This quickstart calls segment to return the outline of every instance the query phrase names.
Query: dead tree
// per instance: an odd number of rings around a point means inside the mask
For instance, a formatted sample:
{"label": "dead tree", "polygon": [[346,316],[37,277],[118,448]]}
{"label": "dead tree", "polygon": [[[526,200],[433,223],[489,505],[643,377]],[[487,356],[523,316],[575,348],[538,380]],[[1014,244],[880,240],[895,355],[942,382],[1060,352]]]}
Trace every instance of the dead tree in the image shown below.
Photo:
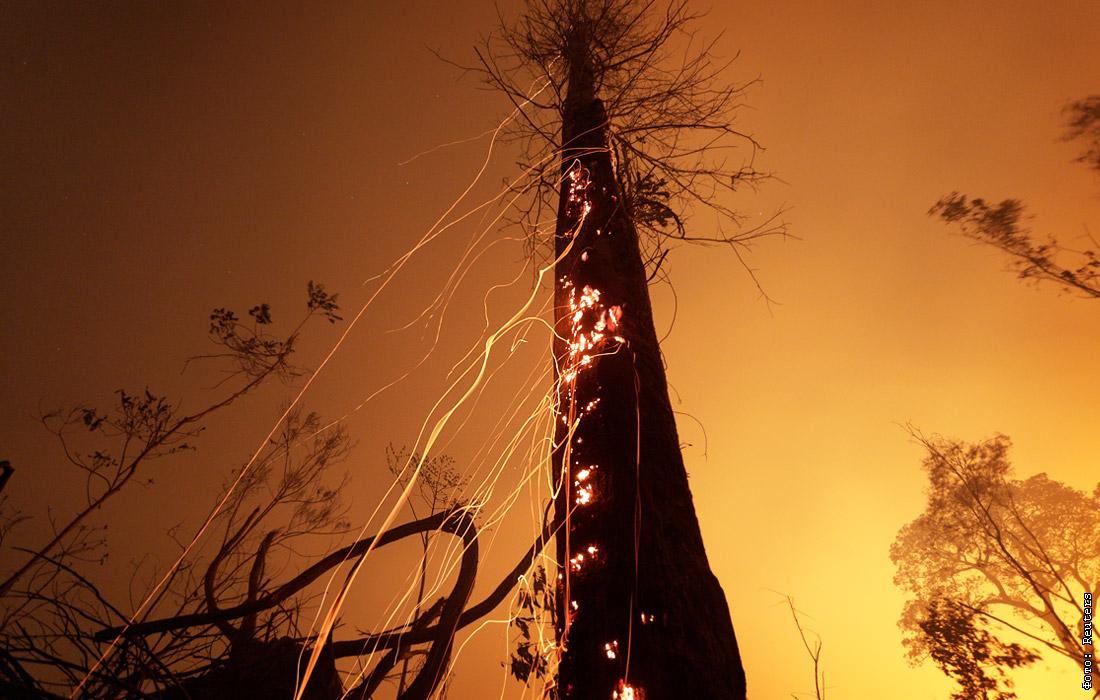
{"label": "dead tree", "polygon": [[[634,5],[620,0],[537,0],[528,4],[528,14],[503,35],[512,55],[546,81],[533,99],[550,110],[559,132],[528,118],[526,129],[555,151],[553,180],[557,194],[557,216],[553,239],[557,416],[553,470],[559,489],[556,497],[558,586],[556,628],[560,651],[557,689],[560,697],[588,700],[615,698],[745,698],[745,678],[725,595],[709,568],[682,459],[648,292],[648,280],[663,261],[666,241],[689,238],[671,203],[706,199],[718,187],[730,188],[759,177],[749,161],[731,170],[701,161],[713,141],[685,147],[685,131],[700,131],[704,138],[740,137],[727,120],[739,90],[716,87],[708,55],[684,61],[666,74],[659,65],[669,42],[690,18],[683,3]],[[499,53],[483,63],[490,80],[518,101],[525,96]],[[735,247],[772,231],[758,230],[720,240]],[[651,239],[647,246],[639,236],[639,224]]]}
{"label": "dead tree", "polygon": [[[763,238],[788,236],[780,211],[752,222],[732,205],[730,198],[772,177],[755,166],[763,146],[738,126],[737,111],[755,80],[735,85],[724,76],[732,60],[718,57],[714,41],[701,41],[692,28],[700,16],[689,11],[688,0],[527,0],[525,12],[514,22],[506,22],[478,48],[479,66],[467,69],[481,75],[490,87],[503,93],[517,108],[517,116],[509,122],[508,133],[519,149],[518,165],[525,176],[512,181],[513,189],[531,196],[515,198],[513,221],[521,227],[534,260],[546,260],[555,243],[542,224],[557,211],[567,98],[578,77],[591,83],[585,88],[601,99],[609,119],[609,139],[600,147],[610,150],[620,191],[619,205],[626,210],[637,231],[641,255],[650,280],[664,278],[668,253],[679,244],[729,247],[755,282],[755,273],[742,256]],[[689,231],[690,212],[697,214],[707,211],[718,215],[704,227]]]}
{"label": "dead tree", "polygon": [[650,305],[647,282],[634,227],[623,209],[607,143],[607,120],[601,101],[586,89],[581,72],[567,102],[561,205],[558,218],[555,314],[559,420],[553,466],[560,488],[555,509],[566,524],[558,539],[557,558],[561,579],[559,598],[560,692],[566,698],[628,697],[640,689],[652,700],[677,697],[744,698],[745,681],[725,595],[709,568],[688,485]]}

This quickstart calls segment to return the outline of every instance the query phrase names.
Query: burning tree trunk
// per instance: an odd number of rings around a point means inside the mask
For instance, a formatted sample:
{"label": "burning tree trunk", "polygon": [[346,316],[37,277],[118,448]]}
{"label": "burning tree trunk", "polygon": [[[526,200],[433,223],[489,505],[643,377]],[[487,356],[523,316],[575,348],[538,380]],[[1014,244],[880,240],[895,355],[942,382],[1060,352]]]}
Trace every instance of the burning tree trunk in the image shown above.
{"label": "burning tree trunk", "polygon": [[554,469],[561,487],[557,497],[559,586],[557,631],[562,650],[559,668],[559,696],[586,700],[691,698],[744,699],[745,679],[724,593],[709,568],[687,481],[654,325],[637,232],[624,206],[610,149],[607,119],[585,51],[572,51],[562,118],[561,184],[556,233],[555,303],[557,399],[558,417]]}

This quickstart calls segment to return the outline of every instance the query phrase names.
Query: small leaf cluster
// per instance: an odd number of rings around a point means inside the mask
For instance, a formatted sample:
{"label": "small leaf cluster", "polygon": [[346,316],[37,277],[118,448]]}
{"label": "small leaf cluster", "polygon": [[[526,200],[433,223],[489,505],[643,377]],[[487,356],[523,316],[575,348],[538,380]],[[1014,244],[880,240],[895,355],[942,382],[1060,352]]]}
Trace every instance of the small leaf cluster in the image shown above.
{"label": "small leaf cluster", "polygon": [[318,312],[332,323],[343,318],[336,313],[340,308],[336,303],[338,294],[328,294],[322,284],[309,281],[307,286],[308,300],[307,305],[311,312]]}
{"label": "small leaf cluster", "polygon": [[338,313],[337,294],[328,294],[323,284],[309,281],[307,285],[307,316],[294,331],[284,337],[275,336],[265,329],[274,323],[269,303],[261,303],[249,309],[248,314],[252,320],[251,324],[245,323],[231,309],[215,308],[210,316],[209,337],[214,344],[222,348],[222,352],[200,357],[204,359],[217,358],[229,359],[233,366],[231,375],[242,375],[254,382],[272,373],[285,379],[300,376],[302,370],[289,364],[288,358],[293,353],[299,330],[310,317],[318,315],[332,323],[343,319]]}
{"label": "small leaf cluster", "polygon": [[932,642],[929,650],[932,661],[949,677],[956,681],[959,687],[951,696],[952,700],[1012,700],[1018,696],[1010,690],[1014,684],[1005,671],[1032,664],[1040,658],[1039,654],[1017,643],[1006,643],[989,633],[976,612],[955,601],[938,597],[928,605],[925,618],[919,624],[920,629]]}
{"label": "small leaf cluster", "polygon": [[537,679],[552,680],[554,675],[549,656],[544,653],[543,630],[553,619],[555,608],[555,594],[553,588],[549,585],[545,569],[539,565],[532,573],[529,588],[521,587],[518,593],[518,604],[519,610],[512,618],[511,623],[519,632],[515,642],[515,648],[506,664],[512,676],[524,684],[528,683],[532,677]]}

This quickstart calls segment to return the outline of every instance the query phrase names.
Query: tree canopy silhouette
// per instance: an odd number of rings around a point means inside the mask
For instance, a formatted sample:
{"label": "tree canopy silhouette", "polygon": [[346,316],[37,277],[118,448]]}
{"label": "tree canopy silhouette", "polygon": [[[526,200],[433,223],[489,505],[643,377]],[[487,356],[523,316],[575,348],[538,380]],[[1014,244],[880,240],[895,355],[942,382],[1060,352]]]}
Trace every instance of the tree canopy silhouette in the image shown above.
{"label": "tree canopy silhouette", "polygon": [[[737,112],[756,79],[743,84],[731,83],[727,71],[736,56],[718,56],[718,37],[702,40],[696,32],[703,15],[691,9],[689,0],[530,0],[516,20],[501,18],[501,26],[478,46],[478,64],[469,69],[482,76],[490,88],[500,91],[518,108],[518,117],[510,123],[510,136],[520,149],[519,165],[523,174],[513,182],[514,189],[534,194],[517,200],[516,223],[524,229],[532,253],[541,258],[554,248],[544,223],[556,213],[562,176],[559,154],[564,144],[562,129],[571,80],[575,87],[580,64],[590,66],[585,91],[599,96],[611,127],[608,135],[623,207],[638,230],[643,259],[651,278],[658,274],[670,248],[678,242],[730,246],[738,256],[763,237],[788,235],[776,212],[763,221],[750,224],[725,195],[754,188],[771,175],[755,165],[763,146],[750,134],[738,128]],[[719,215],[717,221],[702,228],[712,234],[690,233],[685,223],[692,211],[712,210]]]}
{"label": "tree canopy silhouette", "polygon": [[926,437],[913,430],[914,439],[928,451],[923,465],[929,476],[928,504],[924,513],[901,529],[889,553],[898,570],[894,582],[909,595],[899,623],[913,664],[930,657],[946,673],[963,683],[962,698],[983,697],[974,688],[992,691],[1004,674],[988,673],[994,666],[1004,670],[1027,664],[1038,658],[1033,650],[996,640],[989,630],[1011,630],[1023,642],[1051,651],[1084,668],[1084,656],[1077,627],[1084,614],[1083,594],[1100,588],[1100,486],[1090,495],[1038,474],[1026,479],[1013,479],[1008,456],[1010,441],[1002,435],[974,445],[939,437]]}

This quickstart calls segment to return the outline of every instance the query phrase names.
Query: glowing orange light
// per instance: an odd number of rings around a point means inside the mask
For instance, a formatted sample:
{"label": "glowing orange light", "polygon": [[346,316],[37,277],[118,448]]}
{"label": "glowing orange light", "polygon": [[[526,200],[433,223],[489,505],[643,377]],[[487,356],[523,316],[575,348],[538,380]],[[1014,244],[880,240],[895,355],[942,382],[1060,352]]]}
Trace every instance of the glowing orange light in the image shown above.
{"label": "glowing orange light", "polygon": [[[590,285],[579,287],[566,275],[559,279],[560,288],[565,291],[569,303],[565,316],[570,326],[566,342],[566,355],[562,360],[557,389],[559,414],[565,426],[575,426],[580,417],[591,414],[599,402],[599,397],[590,398],[583,406],[578,406],[577,380],[580,373],[592,365],[603,355],[615,350],[611,343],[625,344],[625,339],[618,334],[622,325],[623,305],[609,305],[602,300],[603,291]],[[578,165],[568,172],[568,194],[566,207],[570,216],[580,216],[573,230],[564,235],[571,237],[580,231],[593,206],[585,195],[590,183],[588,171]],[[569,459],[573,480],[575,507],[585,506],[594,501],[594,486],[588,481],[597,466],[584,460]],[[588,544],[583,551],[573,554],[558,575],[560,581],[571,572],[579,572],[586,563],[590,566],[598,561],[599,548],[594,544]],[[624,678],[614,693],[615,700],[642,700],[641,692],[626,684]],[[577,599],[568,601],[569,611],[564,625],[567,632],[579,607]],[[608,659],[618,659],[618,641],[612,641],[603,646]],[[573,445],[581,454],[583,439],[577,436]],[[579,256],[582,261],[588,261],[591,253],[585,249]],[[596,235],[603,233],[597,228]]]}
{"label": "glowing orange light", "polygon": [[608,325],[611,330],[615,330],[619,327],[622,316],[622,307],[618,305],[613,305],[608,309],[608,313],[611,318],[611,320]]}
{"label": "glowing orange light", "polygon": [[587,505],[592,499],[592,486],[585,486],[578,490],[578,494],[576,500],[577,505]]}

